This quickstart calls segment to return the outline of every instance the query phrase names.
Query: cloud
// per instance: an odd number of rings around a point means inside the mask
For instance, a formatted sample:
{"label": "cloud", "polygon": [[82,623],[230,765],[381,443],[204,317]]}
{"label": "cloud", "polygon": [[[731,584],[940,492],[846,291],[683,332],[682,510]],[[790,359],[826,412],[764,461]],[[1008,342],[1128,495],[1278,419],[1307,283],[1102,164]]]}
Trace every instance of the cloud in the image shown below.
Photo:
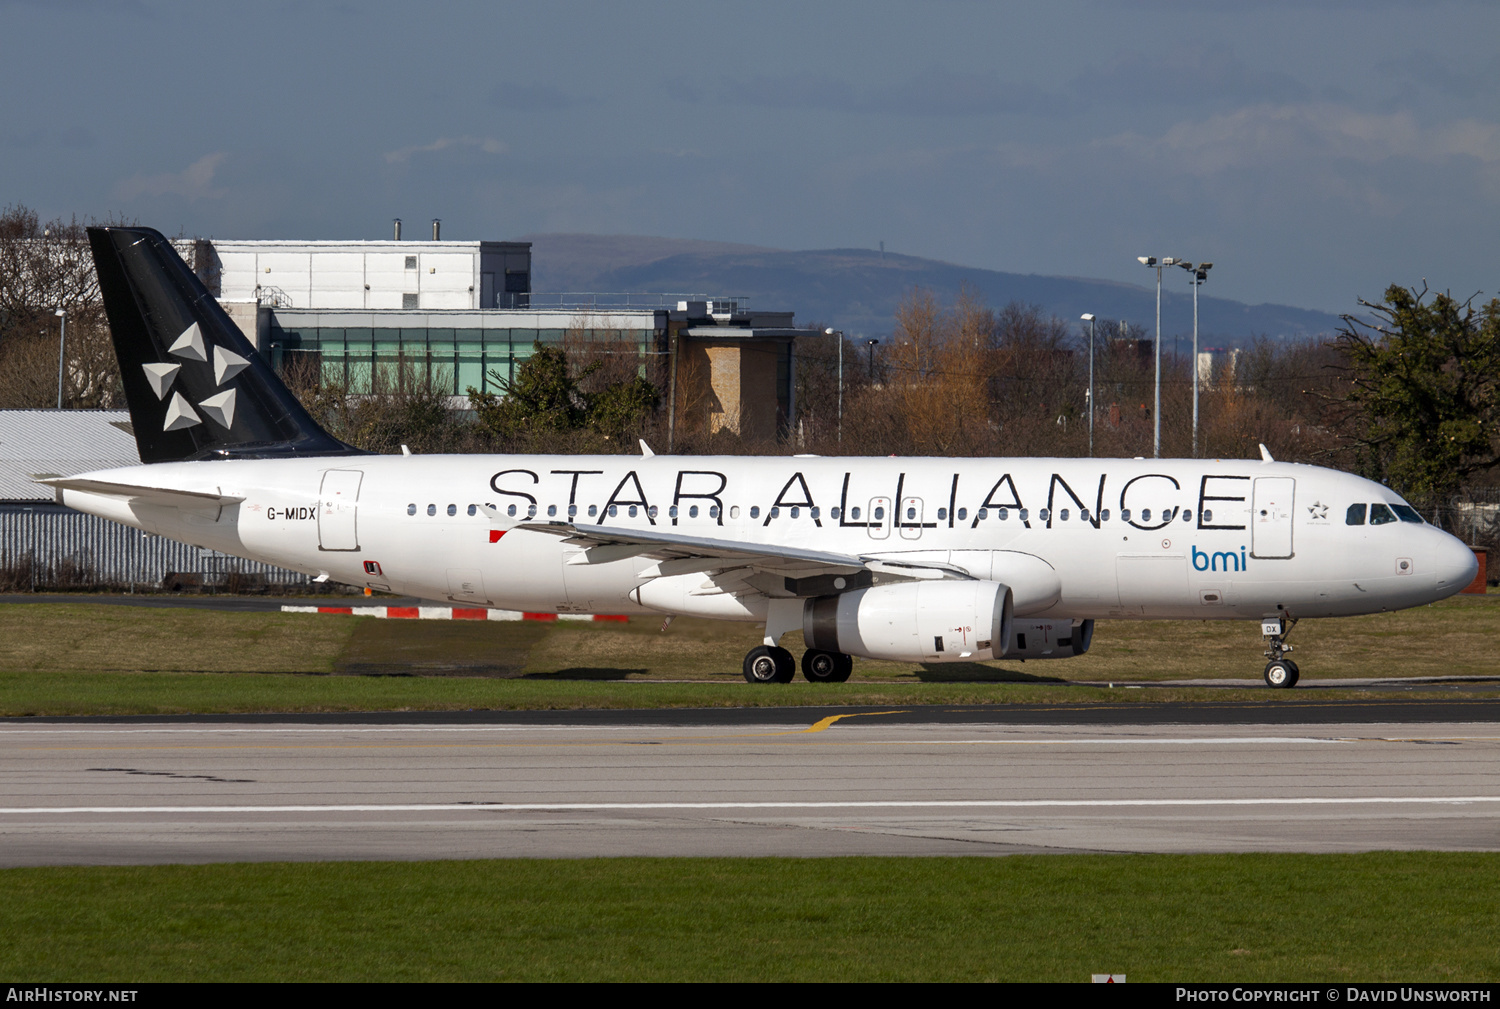
{"label": "cloud", "polygon": [[582,105],[582,101],[554,87],[543,85],[514,82],[505,82],[493,88],[490,94],[490,103],[496,106],[519,111],[558,111]]}
{"label": "cloud", "polygon": [[118,184],[116,194],[118,198],[129,201],[144,195],[152,196],[175,195],[194,201],[203,198],[216,198],[224,195],[225,190],[212,188],[211,184],[218,168],[227,158],[226,152],[216,152],[204,156],[179,173],[167,173],[149,176],[137,175]]}
{"label": "cloud", "polygon": [[1421,163],[1443,163],[1458,158],[1472,158],[1487,166],[1500,165],[1500,126],[1471,119],[1456,120],[1434,126],[1421,126],[1410,113],[1370,114],[1329,102],[1294,105],[1258,105],[1175,125],[1156,138],[1129,132],[1099,141],[1096,145],[1132,154],[1142,162],[1157,162],[1160,168],[1205,174],[1261,163],[1337,158],[1370,164],[1396,159],[1407,159]]}
{"label": "cloud", "polygon": [[1178,48],[1159,56],[1127,51],[1073,78],[1068,90],[1079,97],[1107,102],[1152,103],[1163,105],[1187,105],[1228,101],[1237,104],[1275,103],[1283,104],[1307,100],[1311,93],[1306,84],[1283,72],[1257,69],[1240,60],[1227,45]]}
{"label": "cloud", "polygon": [[508,149],[503,143],[492,138],[480,138],[466,135],[458,137],[441,138],[429,144],[405,147],[385,153],[383,157],[386,162],[392,164],[405,164],[416,154],[441,152],[447,150],[477,150],[487,154],[496,155],[503,153]]}
{"label": "cloud", "polygon": [[993,74],[930,70],[898,83],[860,90],[843,81],[821,74],[795,74],[723,80],[712,90],[682,79],[667,82],[669,97],[694,103],[711,101],[773,109],[811,109],[845,113],[929,116],[993,115],[1011,113],[1054,114],[1071,101],[1059,93],[1047,92],[1030,85],[1010,83]]}

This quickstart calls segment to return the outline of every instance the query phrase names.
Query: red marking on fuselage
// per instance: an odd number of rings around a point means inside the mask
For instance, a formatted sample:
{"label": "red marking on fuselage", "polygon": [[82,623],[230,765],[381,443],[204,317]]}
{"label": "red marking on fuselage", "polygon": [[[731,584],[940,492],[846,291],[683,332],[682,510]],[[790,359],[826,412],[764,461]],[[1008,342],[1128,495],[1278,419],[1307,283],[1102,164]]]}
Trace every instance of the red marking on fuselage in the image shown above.
{"label": "red marking on fuselage", "polygon": [[499,542],[507,530],[489,530],[489,541],[491,544]]}

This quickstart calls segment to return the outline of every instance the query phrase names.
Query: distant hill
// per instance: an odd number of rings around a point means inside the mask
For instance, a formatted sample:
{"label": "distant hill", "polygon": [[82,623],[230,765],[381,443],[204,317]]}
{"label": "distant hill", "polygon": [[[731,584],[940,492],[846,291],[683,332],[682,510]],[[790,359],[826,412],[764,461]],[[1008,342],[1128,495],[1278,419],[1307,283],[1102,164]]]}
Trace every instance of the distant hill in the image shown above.
{"label": "distant hill", "polygon": [[[1040,306],[1043,311],[1074,322],[1087,311],[1101,318],[1122,319],[1150,330],[1155,324],[1155,287],[1081,278],[1005,273],[898,254],[855,249],[787,251],[740,245],[638,236],[539,234],[523,238],[534,243],[534,291],[684,292],[747,297],[756,309],[795,311],[799,323],[820,323],[860,335],[881,337],[890,333],[898,301],[916,285],[929,290],[942,302],[951,302],[964,284],[993,307],[1014,301]],[[1241,344],[1261,335],[1282,339],[1333,333],[1341,323],[1337,315],[1276,304],[1251,305],[1200,294],[1200,333],[1204,344]],[[1191,333],[1192,299],[1184,274],[1173,269],[1170,290],[1163,293],[1162,318],[1164,335]]]}

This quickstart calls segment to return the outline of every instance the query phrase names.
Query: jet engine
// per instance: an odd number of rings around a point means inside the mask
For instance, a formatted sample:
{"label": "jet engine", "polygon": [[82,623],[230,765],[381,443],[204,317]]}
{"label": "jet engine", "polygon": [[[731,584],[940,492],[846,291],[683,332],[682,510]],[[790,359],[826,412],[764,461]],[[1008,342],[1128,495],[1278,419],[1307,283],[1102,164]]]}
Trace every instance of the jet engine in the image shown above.
{"label": "jet engine", "polygon": [[1011,638],[1013,604],[1011,588],[995,581],[913,581],[879,586],[809,599],[804,607],[803,628],[808,648],[869,658],[921,662],[979,661],[997,657]]}
{"label": "jet engine", "polygon": [[1002,658],[1033,659],[1050,659],[1069,658],[1084,654],[1090,647],[1094,626],[1093,619],[1079,620],[1019,620],[1013,622],[1011,635]]}

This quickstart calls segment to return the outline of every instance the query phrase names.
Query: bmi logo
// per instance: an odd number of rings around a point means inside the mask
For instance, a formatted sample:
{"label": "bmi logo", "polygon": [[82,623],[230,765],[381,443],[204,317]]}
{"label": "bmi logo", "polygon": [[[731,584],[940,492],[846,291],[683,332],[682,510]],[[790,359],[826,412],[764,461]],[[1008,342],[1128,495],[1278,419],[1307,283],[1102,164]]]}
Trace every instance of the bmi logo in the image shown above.
{"label": "bmi logo", "polygon": [[1233,551],[1217,551],[1211,554],[1192,546],[1192,560],[1194,568],[1199,572],[1214,571],[1230,571],[1241,572],[1246,570],[1247,560],[1243,545],[1237,554]]}
{"label": "bmi logo", "polygon": [[[237,393],[231,388],[207,397],[197,404],[197,409],[179,392],[173,390],[172,386],[181,368],[182,363],[149,363],[142,366],[149,383],[159,400],[166,400],[170,392],[163,429],[167,432],[186,429],[201,424],[204,416],[226,430],[232,427]],[[182,360],[208,364],[210,348],[215,381],[220,386],[249,366],[249,361],[242,356],[218,346],[206,347],[199,325],[194,321],[169,348],[169,354]]]}

